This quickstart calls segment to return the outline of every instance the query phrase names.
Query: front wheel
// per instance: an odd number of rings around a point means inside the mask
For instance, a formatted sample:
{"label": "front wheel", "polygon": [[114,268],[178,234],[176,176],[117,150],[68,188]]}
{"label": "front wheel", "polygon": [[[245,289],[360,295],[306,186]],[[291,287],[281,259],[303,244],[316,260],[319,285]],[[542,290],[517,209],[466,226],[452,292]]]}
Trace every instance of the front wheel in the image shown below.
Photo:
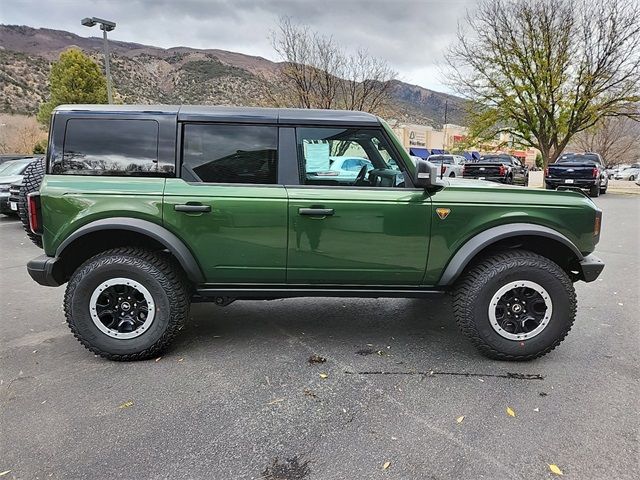
{"label": "front wheel", "polygon": [[576,297],[572,282],[564,271],[553,261],[532,252],[521,250],[516,250],[505,253],[493,255],[482,260],[467,270],[457,284],[454,291],[454,312],[456,321],[464,335],[469,338],[479,351],[489,358],[516,361],[530,360],[545,355],[561,343],[571,328],[576,315]]}
{"label": "front wheel", "polygon": [[169,345],[188,318],[190,297],[188,285],[180,268],[171,256],[136,248],[125,247],[110,250],[94,256],[77,269],[70,279],[65,293],[64,304],[67,321],[75,337],[90,351],[105,358],[122,361],[148,359],[155,356]]}

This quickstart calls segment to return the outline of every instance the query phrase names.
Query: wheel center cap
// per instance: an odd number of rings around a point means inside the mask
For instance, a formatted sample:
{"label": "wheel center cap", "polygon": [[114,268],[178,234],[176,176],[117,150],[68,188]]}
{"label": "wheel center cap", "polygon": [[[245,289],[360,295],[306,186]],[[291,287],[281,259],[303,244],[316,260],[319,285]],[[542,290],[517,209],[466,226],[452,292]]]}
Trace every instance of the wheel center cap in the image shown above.
{"label": "wheel center cap", "polygon": [[121,309],[126,312],[130,310],[131,306],[128,302],[124,302],[122,303],[121,304]]}
{"label": "wheel center cap", "polygon": [[523,310],[521,305],[516,303],[517,304],[513,304],[511,308],[514,313],[518,313]]}

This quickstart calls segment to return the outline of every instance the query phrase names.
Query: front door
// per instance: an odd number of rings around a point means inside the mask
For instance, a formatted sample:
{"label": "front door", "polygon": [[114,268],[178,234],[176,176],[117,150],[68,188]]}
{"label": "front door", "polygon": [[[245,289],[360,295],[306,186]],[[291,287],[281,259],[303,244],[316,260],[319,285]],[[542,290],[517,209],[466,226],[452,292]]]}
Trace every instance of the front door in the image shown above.
{"label": "front door", "polygon": [[[289,230],[287,266],[287,283],[292,284],[414,285],[421,283],[425,271],[429,241],[431,201],[429,195],[421,189],[415,189],[406,184],[403,161],[387,140],[382,129],[333,128],[297,128],[298,163],[301,171],[300,185],[287,185],[289,200]],[[344,166],[353,158],[361,159],[362,167],[355,175]]]}
{"label": "front door", "polygon": [[212,124],[184,124],[183,128],[182,153],[182,178],[167,179],[164,193],[163,214],[165,226],[179,236],[191,250],[202,268],[207,283],[285,283],[287,232],[287,194],[284,186],[278,184],[277,176],[278,156],[278,130],[276,126],[238,124],[234,125]]}

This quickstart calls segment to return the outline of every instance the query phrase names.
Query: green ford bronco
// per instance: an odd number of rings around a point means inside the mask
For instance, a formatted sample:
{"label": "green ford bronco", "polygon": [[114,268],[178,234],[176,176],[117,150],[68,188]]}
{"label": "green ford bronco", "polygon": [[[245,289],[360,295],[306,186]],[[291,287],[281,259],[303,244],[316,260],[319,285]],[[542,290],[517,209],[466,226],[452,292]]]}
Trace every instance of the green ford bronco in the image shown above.
{"label": "green ford bronco", "polygon": [[30,234],[43,248],[45,254],[28,262],[28,274],[41,285],[56,286],[67,283],[63,309],[73,334],[93,353],[115,360],[133,360],[154,357],[171,342],[188,318],[190,301],[211,301],[223,307],[235,300],[298,297],[427,297],[450,292],[455,318],[462,331],[484,355],[501,360],[530,360],[553,350],[569,332],[577,312],[573,281],[594,281],[605,265],[592,254],[600,236],[601,212],[589,198],[577,192],[534,190],[473,180],[439,178],[437,166],[423,160],[412,160],[384,121],[365,112],[181,106],[70,105],[56,108],[52,117],[46,162],[25,179]]}

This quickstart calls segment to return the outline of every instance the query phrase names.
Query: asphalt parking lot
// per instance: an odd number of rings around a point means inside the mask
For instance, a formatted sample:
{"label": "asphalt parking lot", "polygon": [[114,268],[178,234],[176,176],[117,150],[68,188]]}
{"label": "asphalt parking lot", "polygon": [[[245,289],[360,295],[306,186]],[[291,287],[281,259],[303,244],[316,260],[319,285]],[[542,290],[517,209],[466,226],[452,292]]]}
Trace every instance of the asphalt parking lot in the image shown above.
{"label": "asphalt parking lot", "polygon": [[[528,363],[504,363],[481,358],[456,330],[448,301],[393,299],[302,299],[238,302],[224,308],[206,304],[192,307],[192,322],[169,351],[156,361],[116,363],[94,357],[75,340],[65,324],[61,305],[64,288],[43,288],[30,280],[23,265],[41,252],[27,240],[16,220],[0,218],[0,473],[4,478],[115,479],[377,479],[536,479],[553,477],[548,464],[557,464],[567,479],[639,479],[640,343],[639,291],[640,196],[607,194],[595,200],[604,211],[602,240],[596,253],[607,263],[601,278],[592,284],[577,283],[579,306],[576,324],[562,345],[544,358]],[[308,363],[311,354],[325,357],[326,363]]]}

